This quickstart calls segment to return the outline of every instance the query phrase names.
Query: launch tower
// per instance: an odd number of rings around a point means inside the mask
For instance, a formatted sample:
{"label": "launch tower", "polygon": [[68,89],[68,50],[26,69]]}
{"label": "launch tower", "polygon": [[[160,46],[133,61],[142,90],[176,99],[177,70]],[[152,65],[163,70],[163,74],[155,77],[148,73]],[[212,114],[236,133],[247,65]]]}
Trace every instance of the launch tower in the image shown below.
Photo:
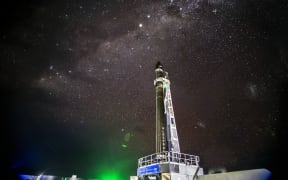
{"label": "launch tower", "polygon": [[156,94],[156,153],[138,159],[138,165],[137,174],[138,180],[194,180],[199,175],[203,175],[203,169],[199,165],[200,160],[198,156],[181,153],[180,150],[179,141],[177,131],[175,118],[173,109],[171,93],[170,88],[170,82],[168,78],[168,73],[163,70],[162,63],[158,62],[155,69],[156,75],[156,80],[155,78],[154,83]]}

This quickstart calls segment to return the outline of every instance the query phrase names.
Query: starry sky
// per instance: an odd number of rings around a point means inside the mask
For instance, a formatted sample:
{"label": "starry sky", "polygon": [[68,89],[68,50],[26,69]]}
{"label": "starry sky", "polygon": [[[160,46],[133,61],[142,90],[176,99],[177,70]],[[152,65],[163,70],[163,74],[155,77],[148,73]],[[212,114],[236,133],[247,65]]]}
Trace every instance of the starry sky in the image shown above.
{"label": "starry sky", "polygon": [[155,92],[153,82],[155,75],[154,69],[157,62],[161,61],[170,78],[172,95],[181,152],[200,156],[200,164],[206,172],[214,168],[224,168],[228,171],[263,168],[267,168],[275,174],[280,173],[278,162],[287,160],[286,154],[287,124],[288,62],[288,2],[284,0],[95,0],[72,0],[52,1],[26,0],[24,1],[10,1],[1,6],[0,52],[1,108],[1,154],[6,172],[28,174],[37,174],[41,173],[66,177],[76,173],[78,177],[105,179],[105,174],[109,173],[119,180],[129,179],[130,175],[136,175],[138,158],[155,152]]}

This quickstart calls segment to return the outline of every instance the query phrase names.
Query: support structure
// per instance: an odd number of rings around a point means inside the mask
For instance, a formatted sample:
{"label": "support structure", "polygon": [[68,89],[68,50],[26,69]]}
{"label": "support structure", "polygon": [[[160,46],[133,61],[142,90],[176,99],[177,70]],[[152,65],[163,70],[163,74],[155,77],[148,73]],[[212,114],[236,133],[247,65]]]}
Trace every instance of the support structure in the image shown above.
{"label": "support structure", "polygon": [[199,165],[200,160],[198,156],[181,153],[179,143],[174,112],[173,107],[171,94],[170,87],[170,82],[168,78],[168,73],[163,70],[162,63],[158,62],[155,69],[156,77],[154,83],[156,94],[156,153],[143,157],[138,160],[138,165],[137,174],[138,180],[194,180],[197,176],[203,174],[203,169]]}

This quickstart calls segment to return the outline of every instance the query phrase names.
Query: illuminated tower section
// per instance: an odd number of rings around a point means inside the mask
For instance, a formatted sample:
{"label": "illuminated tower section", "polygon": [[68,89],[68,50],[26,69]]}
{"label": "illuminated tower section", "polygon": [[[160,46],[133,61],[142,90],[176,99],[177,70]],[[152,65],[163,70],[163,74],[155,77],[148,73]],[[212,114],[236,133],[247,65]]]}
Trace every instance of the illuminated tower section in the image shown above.
{"label": "illuminated tower section", "polygon": [[179,143],[175,119],[172,102],[170,87],[170,82],[168,78],[168,73],[163,70],[162,63],[158,62],[155,69],[156,77],[154,83],[156,94],[156,153],[138,159],[138,165],[137,174],[138,180],[195,180],[197,176],[203,175],[203,169],[199,165],[200,160],[198,156],[181,153]]}
{"label": "illuminated tower section", "polygon": [[154,83],[156,94],[156,153],[158,153],[166,151],[172,151],[180,153],[180,149],[178,137],[177,132],[175,119],[172,101],[170,87],[170,82],[168,78],[168,73],[163,70],[163,67],[159,61],[156,66],[155,73],[156,71],[156,80],[155,78]]}

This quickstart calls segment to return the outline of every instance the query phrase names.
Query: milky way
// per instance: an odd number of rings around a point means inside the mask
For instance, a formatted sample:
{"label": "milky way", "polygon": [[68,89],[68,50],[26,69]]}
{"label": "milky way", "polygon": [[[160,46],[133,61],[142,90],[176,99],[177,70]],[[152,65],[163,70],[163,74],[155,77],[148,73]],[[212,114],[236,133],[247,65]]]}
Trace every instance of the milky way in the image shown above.
{"label": "milky way", "polygon": [[288,4],[284,1],[199,0],[142,1],[138,0],[88,1],[23,2],[16,5],[9,4],[1,11],[1,17],[4,27],[1,31],[1,74],[2,88],[4,130],[2,131],[7,151],[7,169],[20,173],[36,174],[42,172],[59,176],[70,176],[77,173],[79,177],[101,177],[102,172],[117,172],[124,179],[136,174],[137,158],[155,152],[155,95],[153,83],[155,76],[154,68],[157,61],[161,61],[171,80],[171,88],[181,152],[200,156],[200,164],[207,173],[210,168],[223,168],[231,170],[266,168],[277,174],[276,160],[282,156],[286,149],[278,150],[285,145],[286,130],[287,126],[285,109],[287,93],[288,52],[287,47]]}

